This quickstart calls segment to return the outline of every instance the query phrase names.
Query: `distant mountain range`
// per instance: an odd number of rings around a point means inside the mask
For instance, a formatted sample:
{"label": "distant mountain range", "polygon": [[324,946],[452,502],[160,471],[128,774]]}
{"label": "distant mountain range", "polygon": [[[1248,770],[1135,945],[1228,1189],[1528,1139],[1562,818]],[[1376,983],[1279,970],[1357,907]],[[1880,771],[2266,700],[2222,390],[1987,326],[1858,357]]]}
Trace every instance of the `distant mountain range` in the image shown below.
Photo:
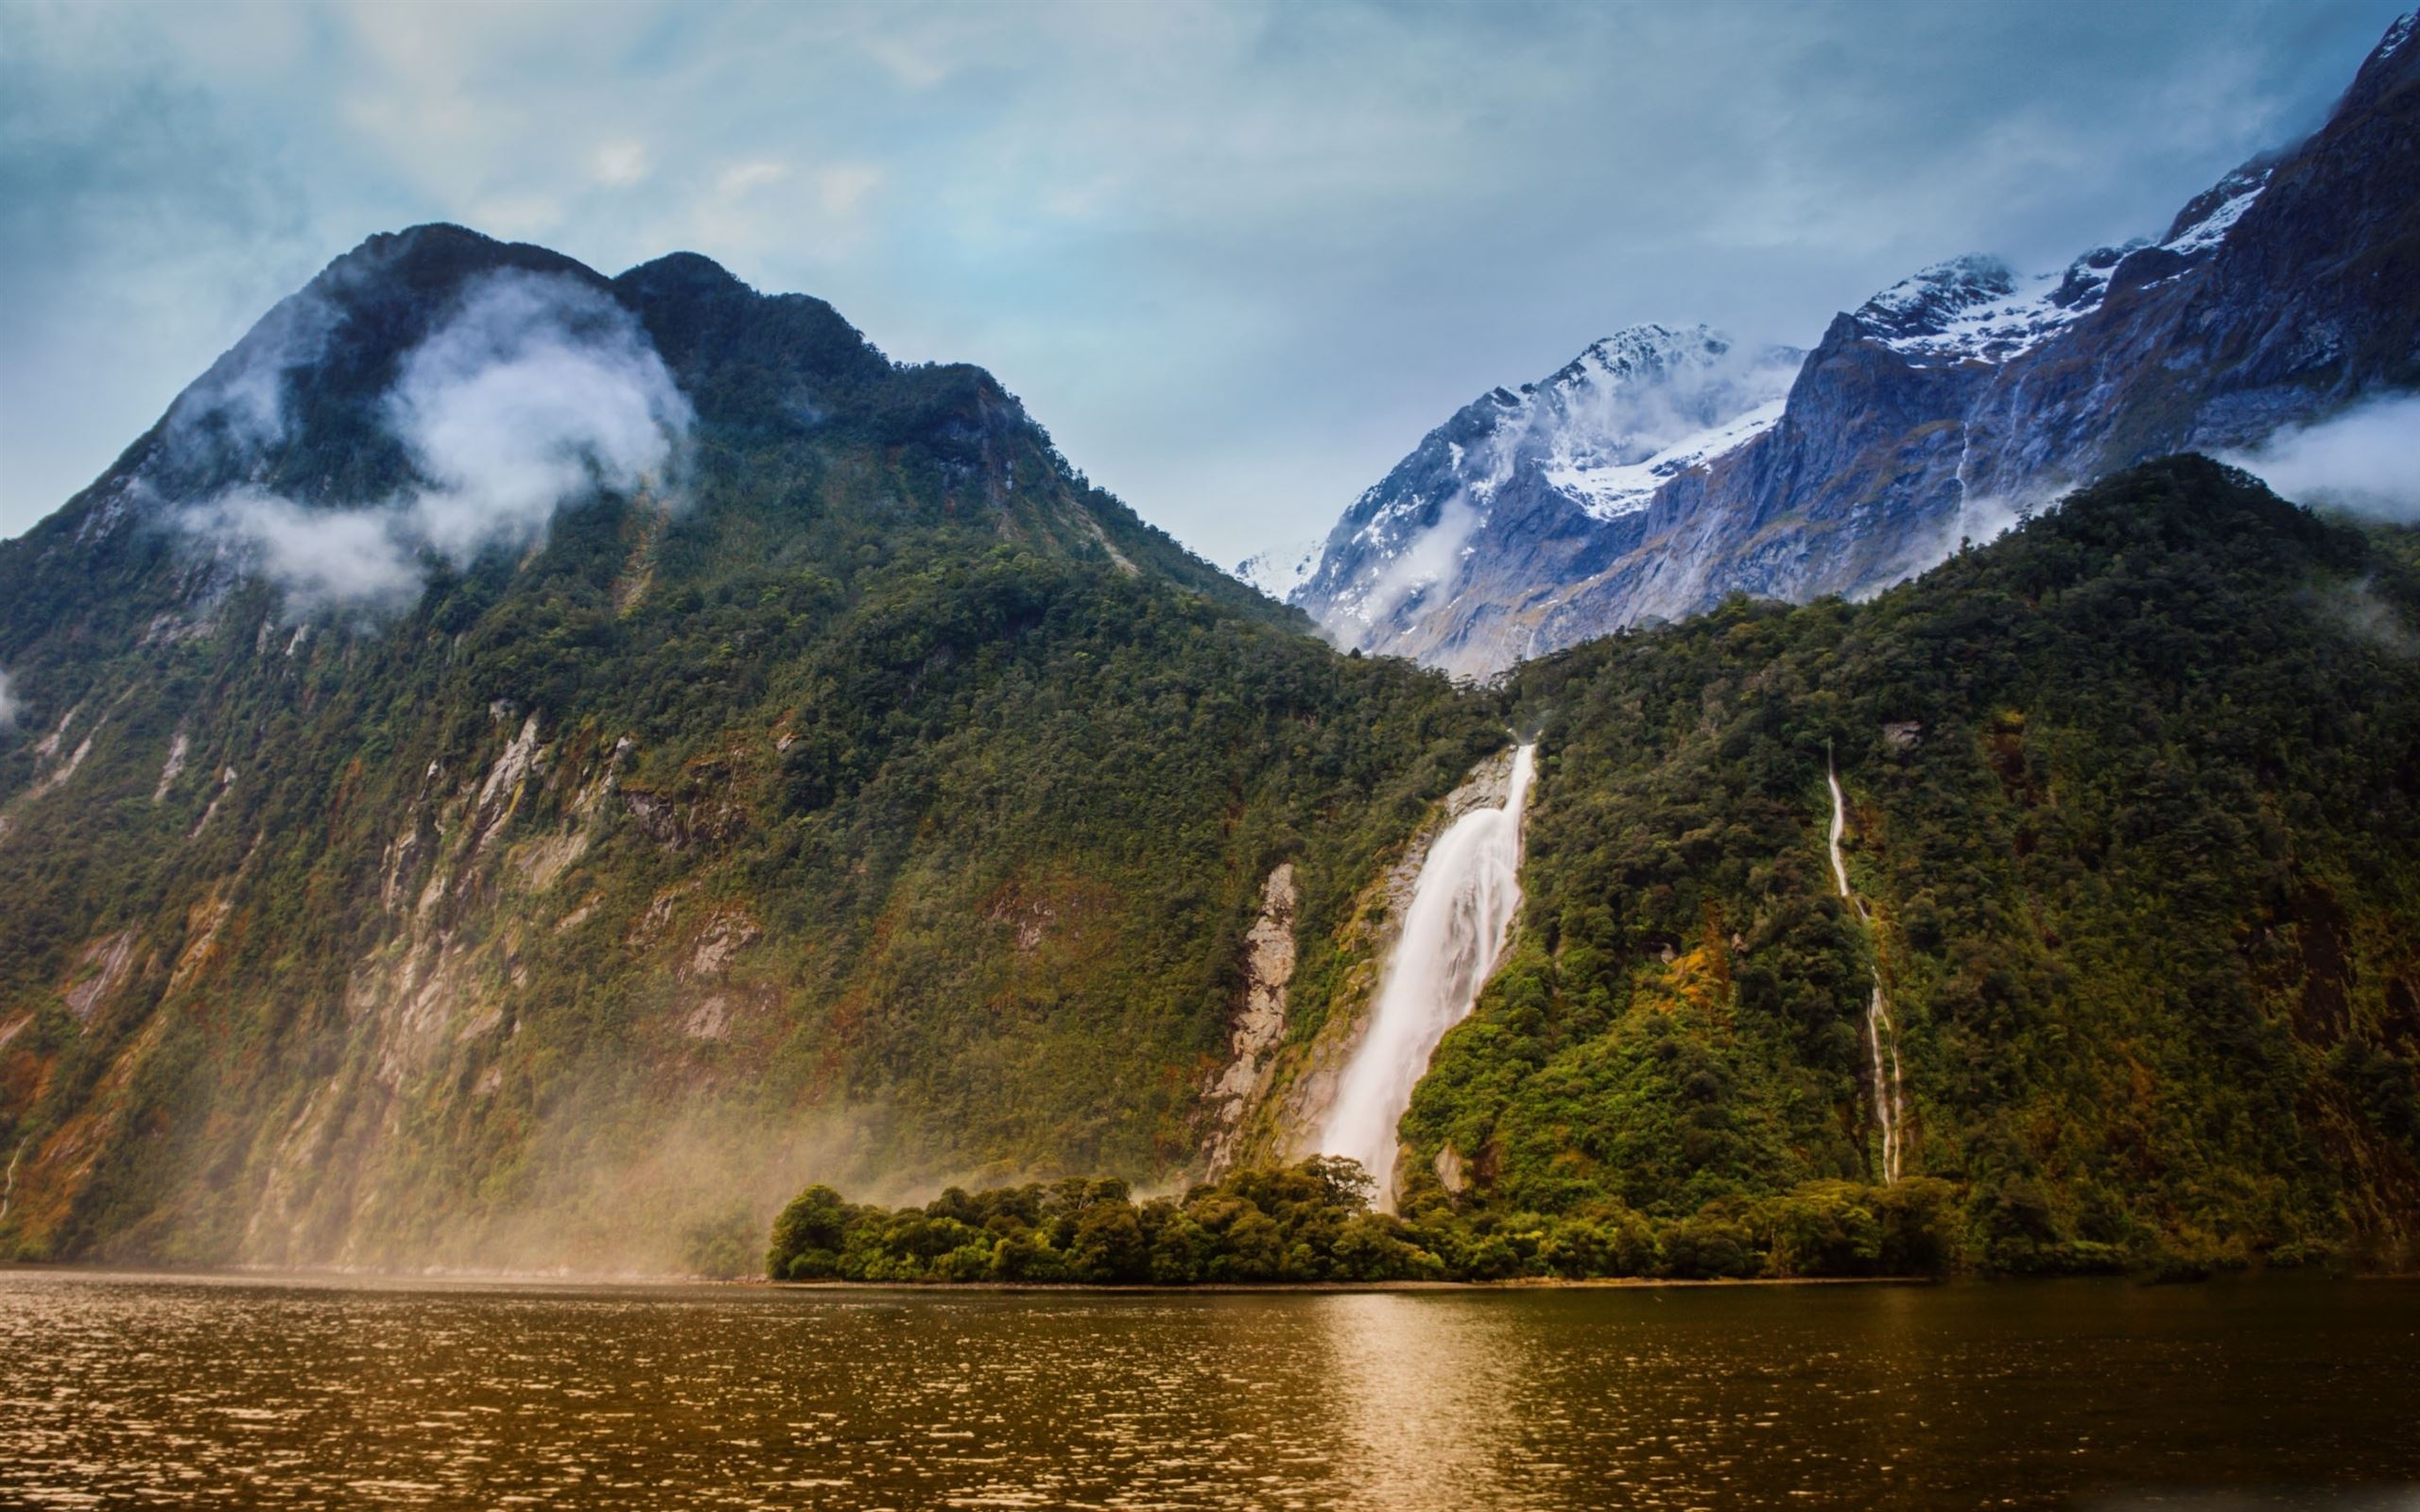
{"label": "distant mountain range", "polygon": [[[2022,279],[1997,258],[1970,254],[1929,266],[1834,319],[1813,351],[1742,351],[1714,330],[1643,325],[1604,339],[1542,383],[1488,392],[1448,420],[1347,510],[1289,597],[1341,644],[1478,675],[1641,621],[1686,615],[1737,592],[1793,600],[1875,592],[2113,470],[2169,452],[2239,449],[2377,392],[2420,387],[2420,53],[2410,16],[2389,29],[2322,131],[2290,150],[2245,164],[2187,203],[2160,236],[2090,250],[2058,272]],[[1261,571],[1252,580],[1271,590],[1288,582]]]}

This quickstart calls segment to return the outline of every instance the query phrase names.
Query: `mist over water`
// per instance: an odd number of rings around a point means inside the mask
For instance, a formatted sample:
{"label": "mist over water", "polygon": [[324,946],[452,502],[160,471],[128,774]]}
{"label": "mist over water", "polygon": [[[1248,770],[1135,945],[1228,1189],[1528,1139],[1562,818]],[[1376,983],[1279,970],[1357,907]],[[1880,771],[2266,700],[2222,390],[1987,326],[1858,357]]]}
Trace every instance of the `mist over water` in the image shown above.
{"label": "mist over water", "polygon": [[1480,808],[1459,816],[1432,845],[1421,868],[1400,936],[1389,957],[1365,1038],[1342,1077],[1321,1141],[1322,1152],[1353,1158],[1372,1175],[1381,1207],[1392,1209],[1398,1127],[1415,1088],[1444,1033],[1468,1014],[1495,964],[1520,902],[1518,874],[1523,810],[1533,771],[1534,745],[1523,744],[1515,748],[1506,800],[1500,808]]}

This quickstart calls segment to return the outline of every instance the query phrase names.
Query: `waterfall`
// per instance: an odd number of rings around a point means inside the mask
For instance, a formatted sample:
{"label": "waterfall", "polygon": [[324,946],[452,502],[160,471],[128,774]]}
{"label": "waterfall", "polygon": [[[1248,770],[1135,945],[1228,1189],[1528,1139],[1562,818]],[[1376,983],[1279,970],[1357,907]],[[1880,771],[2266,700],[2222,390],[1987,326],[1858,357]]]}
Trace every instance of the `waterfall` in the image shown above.
{"label": "waterfall", "polygon": [[1321,1141],[1322,1152],[1355,1158],[1374,1178],[1380,1207],[1392,1210],[1399,1124],[1443,1033],[1467,1015],[1496,963],[1520,901],[1518,874],[1523,810],[1533,769],[1534,745],[1522,744],[1514,750],[1506,799],[1500,808],[1479,808],[1460,816],[1433,843],[1420,868],[1399,937],[1389,956],[1363,1041],[1342,1075]]}
{"label": "waterfall", "polygon": [[[1874,966],[1866,1025],[1872,1061],[1874,1104],[1882,1137],[1884,1179],[1894,1183],[1900,1177],[1901,1079],[1895,1035],[1882,984],[1877,952]],[[1845,826],[1845,799],[1827,750],[1827,780],[1833,807],[1827,844],[1840,897],[1853,904],[1858,916],[1871,928],[1871,911],[1850,886],[1840,844]]]}
{"label": "waterfall", "polygon": [[22,1139],[8,1166],[5,1188],[0,1188],[0,1220],[5,1220],[13,1197],[14,1175],[26,1145],[29,1141],[29,1137]]}

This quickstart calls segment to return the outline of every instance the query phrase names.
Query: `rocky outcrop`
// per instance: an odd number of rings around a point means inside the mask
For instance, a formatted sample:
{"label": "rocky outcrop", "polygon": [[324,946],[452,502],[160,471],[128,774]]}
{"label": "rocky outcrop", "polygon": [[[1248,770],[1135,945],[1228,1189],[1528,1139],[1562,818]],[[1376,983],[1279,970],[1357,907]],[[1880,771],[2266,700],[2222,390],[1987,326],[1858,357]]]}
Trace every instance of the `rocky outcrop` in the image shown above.
{"label": "rocky outcrop", "polygon": [[1340,644],[1411,656],[1461,671],[1487,671],[1537,649],[1523,602],[1522,580],[1550,572],[1565,582],[1599,569],[1609,544],[1628,539],[1665,486],[1734,452],[1778,419],[1789,378],[1805,353],[1790,348],[1744,349],[1709,328],[1645,325],[1602,339],[1538,384],[1489,391],[1440,427],[1345,513],[1290,601],[1311,612]]}
{"label": "rocky outcrop", "polygon": [[1287,1029],[1287,994],[1296,965],[1295,927],[1299,900],[1294,865],[1288,861],[1273,869],[1263,887],[1258,914],[1244,941],[1245,988],[1232,1026],[1228,1062],[1204,1093],[1210,1131],[1205,1162],[1213,1178],[1233,1166],[1238,1148],[1237,1137],[1244,1115],[1266,1096],[1273,1069],[1273,1057]]}

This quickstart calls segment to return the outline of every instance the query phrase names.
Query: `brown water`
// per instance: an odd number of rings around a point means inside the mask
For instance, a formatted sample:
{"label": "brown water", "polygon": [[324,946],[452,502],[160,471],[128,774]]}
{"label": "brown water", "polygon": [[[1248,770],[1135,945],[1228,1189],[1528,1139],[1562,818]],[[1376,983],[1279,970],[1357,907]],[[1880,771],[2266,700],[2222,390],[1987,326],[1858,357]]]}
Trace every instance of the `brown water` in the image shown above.
{"label": "brown water", "polygon": [[2146,1503],[2146,1487],[2256,1487],[2257,1495],[2154,1500],[2146,1504],[2411,1506],[2420,1474],[2420,1283],[2243,1282],[2165,1289],[2102,1281],[2014,1285],[1270,1294],[944,1293],[233,1280],[0,1270],[0,1504],[335,1506],[1438,1508],[2043,1506]]}

